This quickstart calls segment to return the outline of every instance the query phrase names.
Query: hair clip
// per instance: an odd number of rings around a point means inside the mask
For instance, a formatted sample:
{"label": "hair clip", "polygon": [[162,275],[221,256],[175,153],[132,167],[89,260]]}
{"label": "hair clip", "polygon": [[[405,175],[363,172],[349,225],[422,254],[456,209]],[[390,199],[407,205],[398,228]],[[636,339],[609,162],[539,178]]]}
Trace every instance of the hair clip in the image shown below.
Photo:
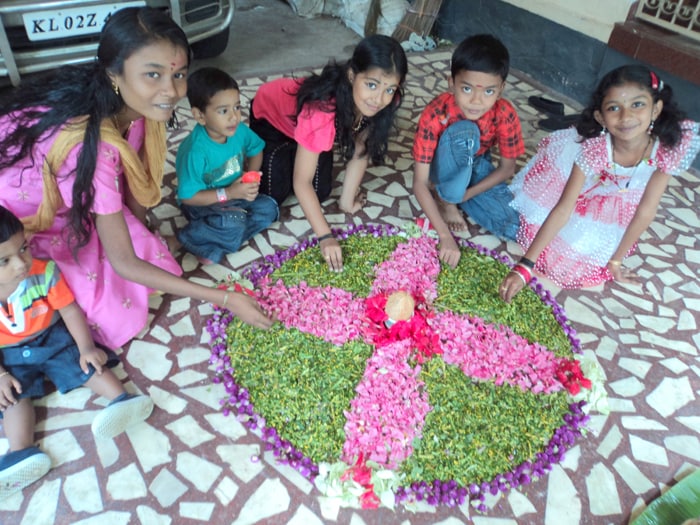
{"label": "hair clip", "polygon": [[658,76],[652,71],[650,71],[651,82],[651,86],[654,91],[662,91],[664,87],[664,84],[662,80],[660,80]]}

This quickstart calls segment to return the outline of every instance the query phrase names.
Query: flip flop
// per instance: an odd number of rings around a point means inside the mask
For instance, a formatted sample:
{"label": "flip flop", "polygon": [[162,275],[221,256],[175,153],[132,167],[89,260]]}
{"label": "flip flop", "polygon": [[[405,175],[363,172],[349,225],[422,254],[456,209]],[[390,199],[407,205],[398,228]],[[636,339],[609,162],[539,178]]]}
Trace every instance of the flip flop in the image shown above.
{"label": "flip flop", "polygon": [[574,114],[570,115],[565,115],[543,119],[538,121],[538,128],[549,131],[554,131],[568,128],[576,124],[580,118],[580,114]]}
{"label": "flip flop", "polygon": [[545,98],[545,97],[532,95],[528,99],[528,103],[533,107],[545,113],[555,116],[564,116],[564,105],[560,102]]}

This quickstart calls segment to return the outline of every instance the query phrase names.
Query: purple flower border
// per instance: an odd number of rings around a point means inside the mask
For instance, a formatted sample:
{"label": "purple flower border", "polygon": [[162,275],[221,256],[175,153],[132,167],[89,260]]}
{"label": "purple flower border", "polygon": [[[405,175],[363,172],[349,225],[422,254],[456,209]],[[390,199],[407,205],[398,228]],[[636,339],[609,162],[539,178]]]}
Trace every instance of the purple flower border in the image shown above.
{"label": "purple flower border", "polygon": [[[564,458],[565,451],[573,446],[577,436],[581,435],[589,416],[583,412],[584,401],[569,404],[570,413],[563,415],[564,424],[556,430],[544,451],[537,453],[534,459],[523,462],[507,472],[495,476],[491,482],[473,483],[468,487],[460,487],[455,480],[426,482],[415,482],[406,487],[399,487],[396,493],[396,503],[423,501],[435,506],[444,505],[451,507],[470,501],[478,511],[485,513],[488,509],[484,502],[487,494],[495,495],[529,483],[534,479],[541,477]],[[213,383],[223,383],[227,396],[220,401],[224,415],[229,415],[233,408],[245,426],[254,431],[258,431],[265,445],[265,450],[271,450],[279,463],[289,465],[312,482],[318,474],[318,466],[286,440],[282,439],[275,428],[267,426],[264,418],[255,412],[247,390],[237,384],[234,378],[234,371],[227,353],[227,340],[226,329],[233,317],[230,311],[216,307],[213,316],[207,322],[207,329],[211,337],[212,352],[210,363],[216,366],[216,375],[213,379]],[[289,248],[264,257],[262,262],[255,262],[244,270],[243,275],[255,285],[285,262],[318,243],[315,239],[308,239]],[[534,277],[529,285],[545,304],[552,308],[553,315],[564,331],[572,346],[573,353],[581,353],[580,343],[561,306],[548,291]],[[392,225],[352,225],[346,229],[333,229],[332,233],[341,240],[360,233],[376,236],[397,235],[400,230]],[[507,256],[466,240],[457,240],[461,246],[472,249],[483,255],[488,255],[509,266],[513,264]]]}

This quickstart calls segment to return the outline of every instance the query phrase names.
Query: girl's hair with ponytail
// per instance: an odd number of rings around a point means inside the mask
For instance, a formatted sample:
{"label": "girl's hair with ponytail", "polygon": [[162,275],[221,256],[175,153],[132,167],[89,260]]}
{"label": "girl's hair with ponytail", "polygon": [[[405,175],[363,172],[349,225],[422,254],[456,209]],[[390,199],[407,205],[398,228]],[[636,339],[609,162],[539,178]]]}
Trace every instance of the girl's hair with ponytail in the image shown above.
{"label": "girl's hair with ponytail", "polygon": [[592,96],[590,104],[582,113],[577,126],[578,133],[585,138],[590,138],[597,135],[602,131],[602,127],[594,118],[595,111],[600,111],[605,97],[611,88],[630,83],[634,83],[647,90],[651,95],[654,103],[660,100],[664,103],[662,109],[649,133],[658,138],[661,143],[668,147],[672,148],[678,144],[682,135],[681,122],[685,117],[673,99],[673,92],[670,86],[664,83],[657,73],[642,65],[626,65],[612,70],[602,78]]}
{"label": "girl's hair with ponytail", "polygon": [[67,233],[77,248],[86,245],[95,226],[90,212],[94,201],[93,177],[96,169],[101,122],[115,115],[124,107],[123,101],[113,88],[108,73],[123,74],[124,63],[131,55],[144,47],[160,41],[168,42],[185,50],[191,60],[191,52],[185,33],[167,14],[155,8],[124,8],[110,17],[102,31],[96,59],[93,63],[76,66],[65,66],[48,75],[32,79],[11,91],[0,100],[0,117],[11,115],[11,127],[7,130],[0,130],[0,170],[7,168],[24,159],[30,158],[32,162],[43,162],[43,159],[31,159],[33,149],[37,143],[76,117],[87,116],[85,136],[75,170],[75,180],[72,191],[73,204],[68,214],[72,232]]}

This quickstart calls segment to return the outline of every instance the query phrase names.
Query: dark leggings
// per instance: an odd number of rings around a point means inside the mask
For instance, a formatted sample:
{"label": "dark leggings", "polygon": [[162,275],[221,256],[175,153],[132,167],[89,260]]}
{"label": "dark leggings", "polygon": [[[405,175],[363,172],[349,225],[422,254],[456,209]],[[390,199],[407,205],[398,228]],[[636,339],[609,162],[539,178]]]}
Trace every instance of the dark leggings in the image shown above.
{"label": "dark leggings", "polygon": [[[293,191],[293,176],[297,145],[295,141],[279,131],[266,120],[254,118],[253,101],[251,102],[250,117],[250,128],[265,141],[265,147],[263,152],[262,177],[259,192],[272,196],[280,205]],[[329,196],[332,186],[333,150],[320,153],[313,181],[313,188],[321,203]]]}

